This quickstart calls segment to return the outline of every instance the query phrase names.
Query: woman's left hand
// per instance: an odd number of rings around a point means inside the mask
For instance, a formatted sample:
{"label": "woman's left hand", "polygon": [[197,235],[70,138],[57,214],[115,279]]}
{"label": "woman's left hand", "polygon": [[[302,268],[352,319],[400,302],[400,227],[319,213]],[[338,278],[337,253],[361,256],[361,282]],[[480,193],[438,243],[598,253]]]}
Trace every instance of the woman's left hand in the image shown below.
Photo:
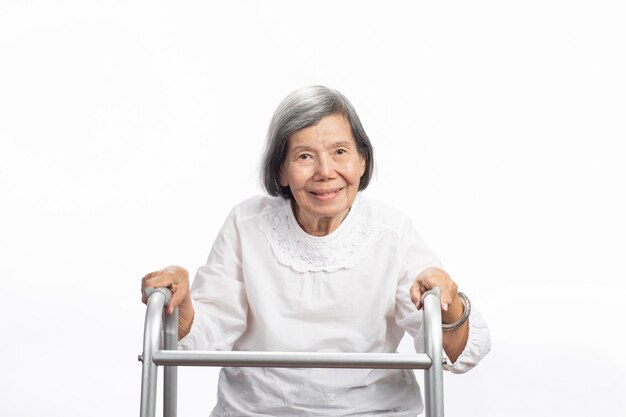
{"label": "woman's left hand", "polygon": [[411,299],[418,309],[423,308],[423,294],[427,291],[439,286],[442,312],[443,315],[448,312],[450,305],[458,299],[457,290],[458,286],[444,270],[432,267],[425,270],[417,276],[410,290]]}
{"label": "woman's left hand", "polygon": [[[423,298],[426,291],[439,286],[440,293],[442,316],[442,323],[452,323],[460,319],[464,311],[464,306],[460,298],[457,293],[457,285],[446,272],[438,268],[428,268],[418,275],[410,290],[411,299],[418,309],[423,308]],[[454,364],[465,348],[469,335],[469,323],[466,321],[454,330],[444,332],[442,344],[443,348],[451,362]]]}

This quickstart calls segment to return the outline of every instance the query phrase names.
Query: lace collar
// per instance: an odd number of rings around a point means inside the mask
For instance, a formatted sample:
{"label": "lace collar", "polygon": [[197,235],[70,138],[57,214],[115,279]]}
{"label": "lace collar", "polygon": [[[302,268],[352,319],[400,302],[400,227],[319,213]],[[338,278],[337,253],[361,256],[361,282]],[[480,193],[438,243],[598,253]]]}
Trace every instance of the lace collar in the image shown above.
{"label": "lace collar", "polygon": [[359,214],[360,197],[358,194],[349,213],[337,229],[328,235],[320,237],[309,235],[300,226],[294,216],[290,201],[286,200],[278,209],[261,216],[259,226],[265,235],[277,260],[282,264],[290,267],[299,272],[310,271],[314,272],[323,271],[332,272],[343,268],[349,269],[355,266],[364,258],[368,251],[382,236],[382,229],[370,220]]}

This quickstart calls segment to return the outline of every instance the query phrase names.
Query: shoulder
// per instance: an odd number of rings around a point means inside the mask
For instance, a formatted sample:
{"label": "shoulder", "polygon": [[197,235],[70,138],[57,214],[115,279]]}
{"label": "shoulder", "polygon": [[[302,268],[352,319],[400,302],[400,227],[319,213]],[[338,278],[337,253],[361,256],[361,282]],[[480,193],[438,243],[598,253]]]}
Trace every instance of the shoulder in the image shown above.
{"label": "shoulder", "polygon": [[397,233],[401,233],[408,227],[412,227],[412,222],[410,218],[401,211],[383,202],[364,195],[360,194],[357,204],[357,215],[367,219],[383,228]]}
{"label": "shoulder", "polygon": [[274,197],[266,195],[257,195],[244,200],[233,207],[229,216],[234,219],[237,223],[260,217],[260,216],[283,209],[290,202],[281,197]]}

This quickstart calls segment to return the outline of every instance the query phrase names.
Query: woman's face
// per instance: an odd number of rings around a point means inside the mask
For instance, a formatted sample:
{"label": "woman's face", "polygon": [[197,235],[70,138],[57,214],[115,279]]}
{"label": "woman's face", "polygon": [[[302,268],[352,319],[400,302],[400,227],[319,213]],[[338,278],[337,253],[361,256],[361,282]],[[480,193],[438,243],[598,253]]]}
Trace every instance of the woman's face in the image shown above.
{"label": "woman's face", "polygon": [[348,120],[341,115],[331,115],[323,118],[316,124],[296,132],[289,137],[287,155],[280,173],[279,181],[282,186],[290,188],[296,203],[296,217],[307,232],[311,233],[310,228],[319,228],[321,223],[330,223],[331,227],[325,233],[329,233],[337,227],[346,216],[357,194],[360,178],[364,174],[366,167],[365,159],[358,152]]}

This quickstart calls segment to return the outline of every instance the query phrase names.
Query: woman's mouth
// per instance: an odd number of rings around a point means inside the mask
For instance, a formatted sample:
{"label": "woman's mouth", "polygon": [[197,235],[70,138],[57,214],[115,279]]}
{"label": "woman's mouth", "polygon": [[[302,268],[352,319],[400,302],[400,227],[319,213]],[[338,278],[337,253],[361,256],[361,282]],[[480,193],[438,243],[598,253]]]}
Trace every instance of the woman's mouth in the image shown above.
{"label": "woman's mouth", "polygon": [[310,193],[314,195],[317,199],[322,200],[326,200],[334,198],[338,193],[344,189],[343,187],[338,189],[326,191],[311,191]]}

